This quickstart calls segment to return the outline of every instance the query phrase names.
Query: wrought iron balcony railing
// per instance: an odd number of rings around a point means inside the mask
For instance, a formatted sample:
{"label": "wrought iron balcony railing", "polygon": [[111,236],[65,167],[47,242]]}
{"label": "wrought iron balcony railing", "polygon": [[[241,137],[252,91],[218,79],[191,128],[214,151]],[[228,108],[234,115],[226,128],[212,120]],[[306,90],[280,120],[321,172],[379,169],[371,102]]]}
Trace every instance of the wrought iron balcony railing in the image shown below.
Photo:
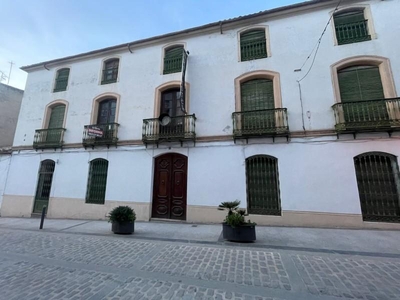
{"label": "wrought iron balcony railing", "polygon": [[241,48],[241,61],[245,61],[255,59],[263,58],[267,57],[266,44],[266,39],[258,39],[258,40],[243,42],[243,40],[240,44]]}
{"label": "wrought iron balcony railing", "polygon": [[118,131],[119,123],[107,123],[109,124],[86,125],[84,127],[83,137],[82,142],[84,146],[107,145],[107,146],[112,145],[116,145],[118,141]]}
{"label": "wrought iron balcony railing", "polygon": [[105,84],[113,83],[117,81],[118,75],[118,67],[114,67],[116,68],[110,68],[103,70],[103,75],[101,83],[102,85]]}
{"label": "wrought iron balcony railing", "polygon": [[368,21],[366,20],[362,20],[364,21],[360,21],[351,23],[336,25],[335,27],[337,40],[339,45],[364,41],[371,40],[371,36],[369,35],[368,28]]}
{"label": "wrought iron balcony railing", "polygon": [[61,148],[63,144],[63,139],[64,133],[66,129],[62,128],[54,128],[50,129],[40,129],[35,131],[33,146],[35,149],[56,148]]}
{"label": "wrought iron balcony railing", "polygon": [[161,125],[159,118],[145,119],[143,120],[142,135],[142,139],[145,144],[154,143],[158,144],[163,141],[176,141],[181,142],[190,140],[195,141],[196,134],[195,133],[195,121],[196,119],[195,114],[183,116],[171,117],[171,121],[166,125]]}
{"label": "wrought iron balcony railing", "polygon": [[180,55],[176,56],[167,58],[164,58],[164,67],[163,74],[167,74],[181,72],[182,66],[182,55]]}
{"label": "wrought iron balcony railing", "polygon": [[400,98],[390,98],[392,99],[387,99],[363,101],[338,103],[332,106],[334,112],[336,124],[335,128],[338,133],[345,132],[381,131],[388,131],[389,133],[396,130],[400,130]]}
{"label": "wrought iron balcony railing", "polygon": [[233,133],[234,139],[253,137],[262,137],[289,136],[289,131],[287,109],[285,108],[278,108],[276,109],[270,109],[250,111],[240,112],[235,112],[232,114],[233,122]]}
{"label": "wrought iron balcony railing", "polygon": [[68,78],[64,78],[60,79],[56,79],[55,87],[54,88],[53,92],[56,92],[65,91],[67,87],[68,82]]}

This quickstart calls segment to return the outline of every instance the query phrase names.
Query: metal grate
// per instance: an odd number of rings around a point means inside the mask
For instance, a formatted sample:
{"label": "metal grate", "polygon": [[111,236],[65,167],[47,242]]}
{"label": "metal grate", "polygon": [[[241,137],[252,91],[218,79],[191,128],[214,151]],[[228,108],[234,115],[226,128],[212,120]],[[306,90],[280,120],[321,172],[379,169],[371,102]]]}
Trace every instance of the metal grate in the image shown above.
{"label": "metal grate", "polygon": [[277,159],[269,156],[262,155],[260,156],[254,156],[246,159],[246,177],[247,193],[248,211],[252,214],[275,215],[281,215],[281,209],[279,185],[279,180]]}
{"label": "metal grate", "polygon": [[90,165],[88,182],[86,199],[86,203],[99,204],[104,204],[105,199],[106,185],[107,181],[108,161],[104,159],[96,159],[92,161],[91,160]]}
{"label": "metal grate", "polygon": [[240,39],[241,57],[241,61],[246,61],[254,59],[258,59],[267,57],[266,42],[265,30],[263,29],[261,30],[254,30],[247,32],[241,34]]}
{"label": "metal grate", "polygon": [[[86,148],[86,146],[105,145],[116,145],[118,141],[118,131],[119,123],[109,123],[107,124],[85,125],[83,133],[82,143]],[[98,133],[96,136],[91,133],[94,128]]]}
{"label": "metal grate", "polygon": [[195,132],[195,124],[196,118],[194,114],[190,115],[171,117],[171,123],[164,126],[160,124],[160,120],[158,118],[146,119],[143,120],[142,133],[142,139],[145,144],[150,143],[157,143],[164,140],[167,141],[176,141],[195,140],[196,135]]}
{"label": "metal grate", "polygon": [[43,206],[47,206],[50,194],[52,183],[53,175],[55,167],[55,162],[51,160],[43,160],[41,164],[39,171],[38,181],[33,212],[35,213],[42,212]]}
{"label": "metal grate", "polygon": [[397,160],[395,156],[384,153],[369,152],[355,157],[354,160],[361,207],[363,218],[366,221],[400,222],[400,204],[399,191],[400,187],[399,170]]}
{"label": "metal grate", "polygon": [[332,106],[334,112],[336,124],[335,129],[339,132],[357,132],[379,130],[395,131],[400,129],[400,98],[393,98],[391,99],[384,99],[364,101],[359,101],[338,103]]}

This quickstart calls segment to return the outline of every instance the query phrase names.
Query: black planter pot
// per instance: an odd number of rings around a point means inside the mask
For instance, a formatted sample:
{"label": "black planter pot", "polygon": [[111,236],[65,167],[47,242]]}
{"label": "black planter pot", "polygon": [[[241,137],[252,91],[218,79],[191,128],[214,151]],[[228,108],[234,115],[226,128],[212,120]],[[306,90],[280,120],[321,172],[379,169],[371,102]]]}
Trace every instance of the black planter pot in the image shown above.
{"label": "black planter pot", "polygon": [[237,242],[252,242],[256,240],[256,236],[255,225],[245,225],[233,228],[225,223],[222,223],[223,227],[223,238],[226,240]]}
{"label": "black planter pot", "polygon": [[134,231],[134,222],[130,223],[121,223],[113,222],[112,225],[112,232],[116,234],[132,234]]}

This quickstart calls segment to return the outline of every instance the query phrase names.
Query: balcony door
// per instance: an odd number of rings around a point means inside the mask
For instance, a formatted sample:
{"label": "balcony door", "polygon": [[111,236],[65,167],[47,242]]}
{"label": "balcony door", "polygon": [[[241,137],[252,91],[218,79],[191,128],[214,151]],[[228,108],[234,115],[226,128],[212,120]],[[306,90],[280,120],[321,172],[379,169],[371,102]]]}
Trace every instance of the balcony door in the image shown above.
{"label": "balcony door", "polygon": [[367,124],[372,122],[377,125],[390,125],[388,113],[385,102],[375,100],[381,100],[385,98],[380,74],[379,67],[373,66],[353,66],[340,70],[338,73],[339,86],[341,98],[343,105],[343,111],[344,119],[346,123],[346,127],[351,126],[362,127],[364,123]]}
{"label": "balcony door", "polygon": [[154,174],[153,199],[152,208],[152,218],[158,218],[169,219],[186,220],[186,209],[187,201],[186,197],[187,193],[187,157],[183,155],[174,153],[169,153],[164,155],[160,156],[155,159]]}
{"label": "balcony door", "polygon": [[184,116],[184,112],[181,110],[180,103],[180,88],[174,88],[162,92],[161,99],[161,108],[160,115],[164,114],[168,114],[171,119],[170,123],[165,125],[160,125],[160,132],[161,136],[169,136],[173,137],[184,133],[184,125],[183,118],[179,118]]}
{"label": "balcony door", "polygon": [[99,103],[99,108],[97,120],[97,127],[103,132],[103,136],[102,137],[98,137],[95,139],[108,140],[112,140],[115,134],[115,130],[116,126],[114,125],[116,114],[116,99],[105,99]]}
{"label": "balcony door", "polygon": [[255,133],[256,134],[261,134],[276,127],[275,112],[275,106],[273,84],[273,80],[263,78],[261,79],[255,79],[247,81],[241,84],[241,111],[245,113],[242,115],[241,126],[243,132]]}
{"label": "balcony door", "polygon": [[59,143],[61,140],[61,135],[63,131],[62,128],[63,128],[65,111],[66,106],[62,104],[63,105],[58,105],[52,108],[49,120],[48,129],[46,138],[46,142],[54,142]]}

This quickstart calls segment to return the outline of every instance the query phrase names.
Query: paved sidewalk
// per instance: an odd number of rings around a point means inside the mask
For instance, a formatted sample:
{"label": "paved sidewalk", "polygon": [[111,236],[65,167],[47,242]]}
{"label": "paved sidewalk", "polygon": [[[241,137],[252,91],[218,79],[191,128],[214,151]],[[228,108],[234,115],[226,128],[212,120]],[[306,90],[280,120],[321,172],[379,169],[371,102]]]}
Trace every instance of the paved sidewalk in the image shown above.
{"label": "paved sidewalk", "polygon": [[386,300],[400,299],[400,232],[295,228],[257,227],[258,241],[252,244],[240,244],[224,242],[220,239],[221,225],[186,224],[182,223],[136,222],[136,233],[130,237],[111,234],[109,223],[101,221],[63,220],[47,219],[43,230],[38,230],[40,219],[0,218],[0,299],[15,300],[82,300],[180,299],[293,300],[337,300],[341,299]]}
{"label": "paved sidewalk", "polygon": [[[256,226],[257,242],[244,245],[248,247],[311,251],[334,253],[393,256],[400,256],[400,231],[367,230],[331,229],[278,227]],[[190,243],[217,244],[240,246],[236,243],[224,242],[221,236],[221,224],[194,224],[170,222],[153,222],[135,222],[135,233],[124,238],[152,240],[174,241]],[[105,221],[56,219],[45,219],[43,232],[45,231],[95,235],[114,235],[111,231],[111,224]],[[30,218],[0,218],[0,228],[32,230],[39,231],[40,219]]]}

